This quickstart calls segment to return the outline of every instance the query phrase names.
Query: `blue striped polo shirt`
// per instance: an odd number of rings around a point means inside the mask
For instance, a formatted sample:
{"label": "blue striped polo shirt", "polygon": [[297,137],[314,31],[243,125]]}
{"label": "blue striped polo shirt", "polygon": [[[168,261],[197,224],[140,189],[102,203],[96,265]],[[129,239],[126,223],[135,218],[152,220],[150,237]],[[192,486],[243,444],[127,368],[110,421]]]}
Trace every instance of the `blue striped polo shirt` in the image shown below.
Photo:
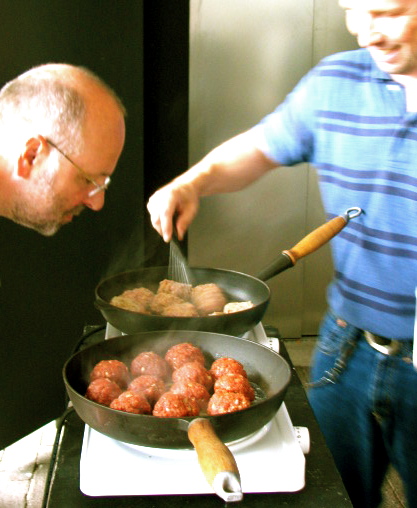
{"label": "blue striped polo shirt", "polygon": [[350,222],[344,230],[332,240],[332,250],[335,272],[333,280],[328,289],[328,303],[335,313],[357,327],[391,338],[408,339],[413,337],[415,306],[415,289],[417,285],[417,113],[407,113],[404,89],[387,74],[379,70],[366,48],[333,55],[325,59],[304,77],[282,104],[252,129],[256,144],[267,156],[283,165],[291,166],[301,162],[310,162],[317,169],[322,198],[328,219],[341,214],[349,207],[360,206],[365,213]]}

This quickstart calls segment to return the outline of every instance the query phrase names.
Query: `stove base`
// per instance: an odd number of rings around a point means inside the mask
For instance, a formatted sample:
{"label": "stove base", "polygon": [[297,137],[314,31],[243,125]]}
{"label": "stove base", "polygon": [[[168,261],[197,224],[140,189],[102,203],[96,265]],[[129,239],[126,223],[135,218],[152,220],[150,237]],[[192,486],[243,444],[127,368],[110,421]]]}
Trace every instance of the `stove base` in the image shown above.
{"label": "stove base", "polygon": [[[198,464],[197,455],[194,451],[182,451],[175,457],[169,455],[165,457],[158,454],[147,454],[146,449],[134,446],[109,438],[86,425],[80,464],[80,489],[85,495],[98,497],[103,496],[166,495],[195,494],[208,494],[213,493]],[[282,404],[268,431],[263,434],[249,446],[233,451],[240,473],[243,493],[297,492],[305,486],[305,458],[289,417],[285,404]]]}

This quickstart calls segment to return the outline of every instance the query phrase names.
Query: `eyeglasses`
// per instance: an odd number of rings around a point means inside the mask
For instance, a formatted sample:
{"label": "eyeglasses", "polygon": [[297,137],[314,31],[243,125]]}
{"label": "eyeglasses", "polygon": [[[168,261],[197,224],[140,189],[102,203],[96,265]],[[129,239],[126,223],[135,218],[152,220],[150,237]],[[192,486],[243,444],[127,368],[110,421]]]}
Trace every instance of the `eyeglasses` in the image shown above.
{"label": "eyeglasses", "polygon": [[90,184],[94,185],[95,188],[91,190],[88,194],[89,197],[92,197],[103,191],[107,190],[107,189],[110,184],[111,180],[109,176],[106,177],[104,183],[100,185],[79,166],[68,156],[54,143],[50,139],[46,139],[47,143],[55,149],[76,168],[79,172]]}

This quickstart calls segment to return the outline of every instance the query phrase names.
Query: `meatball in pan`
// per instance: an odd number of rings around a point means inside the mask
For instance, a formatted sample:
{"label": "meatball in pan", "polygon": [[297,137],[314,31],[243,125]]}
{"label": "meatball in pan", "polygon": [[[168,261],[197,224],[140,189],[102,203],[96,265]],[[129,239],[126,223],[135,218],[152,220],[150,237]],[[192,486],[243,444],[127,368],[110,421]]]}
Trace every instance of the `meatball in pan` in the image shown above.
{"label": "meatball in pan", "polygon": [[163,357],[152,351],[142,352],[135,357],[132,361],[130,365],[130,369],[132,376],[136,377],[142,375],[149,375],[164,379],[168,378],[170,374],[170,369],[169,365]]}
{"label": "meatball in pan", "polygon": [[167,390],[166,385],[163,379],[150,375],[142,375],[133,379],[130,383],[128,387],[130,391],[141,393],[145,395],[151,405],[154,405],[155,403],[161,396]]}
{"label": "meatball in pan", "polygon": [[110,408],[135,414],[151,414],[151,406],[145,395],[140,393],[127,390],[119,395],[119,397],[113,400],[110,405]]}
{"label": "meatball in pan", "polygon": [[220,377],[215,381],[214,387],[214,391],[224,391],[244,394],[252,402],[255,398],[255,392],[248,379],[240,374],[231,373],[227,373]]}
{"label": "meatball in pan", "polygon": [[221,357],[213,362],[210,368],[210,372],[214,379],[216,379],[224,375],[229,373],[240,374],[247,378],[247,374],[243,366],[240,362],[233,358],[225,357]]}
{"label": "meatball in pan", "polygon": [[213,378],[209,372],[200,362],[194,361],[195,362],[186,363],[179,368],[173,371],[172,375],[172,379],[174,383],[182,381],[185,382],[191,381],[196,382],[205,386],[207,390],[211,389],[213,385]]}
{"label": "meatball in pan", "polygon": [[199,416],[200,408],[196,400],[192,398],[188,398],[181,394],[165,392],[155,404],[152,415],[160,417],[173,417],[177,418],[191,416]]}
{"label": "meatball in pan", "polygon": [[110,406],[111,402],[118,397],[122,392],[122,390],[118,384],[111,380],[107,378],[97,378],[90,383],[87,388],[86,392],[85,397],[92,401],[105,406]]}
{"label": "meatball in pan", "polygon": [[205,411],[207,408],[208,402],[210,398],[210,394],[208,390],[201,384],[193,381],[180,381],[173,384],[170,389],[170,392],[183,395],[185,397],[194,399],[199,404],[200,410]]}
{"label": "meatball in pan", "polygon": [[186,363],[195,362],[200,362],[204,367],[205,359],[202,350],[196,346],[188,342],[184,342],[175,345],[168,349],[165,355],[165,359],[169,364],[173,370],[178,369]]}
{"label": "meatball in pan", "polygon": [[196,286],[192,289],[191,298],[192,303],[194,304],[201,316],[208,316],[213,313],[222,311],[227,302],[226,298],[221,288],[217,285],[213,283],[206,284],[203,284]]}
{"label": "meatball in pan", "polygon": [[107,378],[116,383],[123,389],[126,388],[130,378],[128,367],[122,362],[116,359],[110,360],[103,360],[97,363],[94,367],[90,374],[90,381],[100,378]]}
{"label": "meatball in pan", "polygon": [[241,393],[229,392],[221,390],[217,390],[212,396],[209,401],[207,411],[208,415],[216,415],[230,413],[248,408],[251,406],[251,402],[247,396]]}

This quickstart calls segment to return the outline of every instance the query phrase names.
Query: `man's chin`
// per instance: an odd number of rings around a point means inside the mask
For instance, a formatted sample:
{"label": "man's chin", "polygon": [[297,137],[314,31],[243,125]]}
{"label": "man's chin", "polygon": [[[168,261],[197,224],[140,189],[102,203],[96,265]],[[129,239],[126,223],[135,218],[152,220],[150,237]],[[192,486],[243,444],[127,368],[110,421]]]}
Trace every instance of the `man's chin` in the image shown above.
{"label": "man's chin", "polygon": [[48,237],[52,236],[56,233],[58,232],[62,225],[63,224],[59,224],[55,223],[54,224],[42,225],[32,226],[32,230],[33,229],[44,236]]}
{"label": "man's chin", "polygon": [[14,220],[14,222],[20,225],[33,230],[43,235],[48,237],[52,236],[61,228],[63,224],[60,224],[56,222],[42,223],[43,224],[36,223],[32,223],[24,222],[20,220]]}

